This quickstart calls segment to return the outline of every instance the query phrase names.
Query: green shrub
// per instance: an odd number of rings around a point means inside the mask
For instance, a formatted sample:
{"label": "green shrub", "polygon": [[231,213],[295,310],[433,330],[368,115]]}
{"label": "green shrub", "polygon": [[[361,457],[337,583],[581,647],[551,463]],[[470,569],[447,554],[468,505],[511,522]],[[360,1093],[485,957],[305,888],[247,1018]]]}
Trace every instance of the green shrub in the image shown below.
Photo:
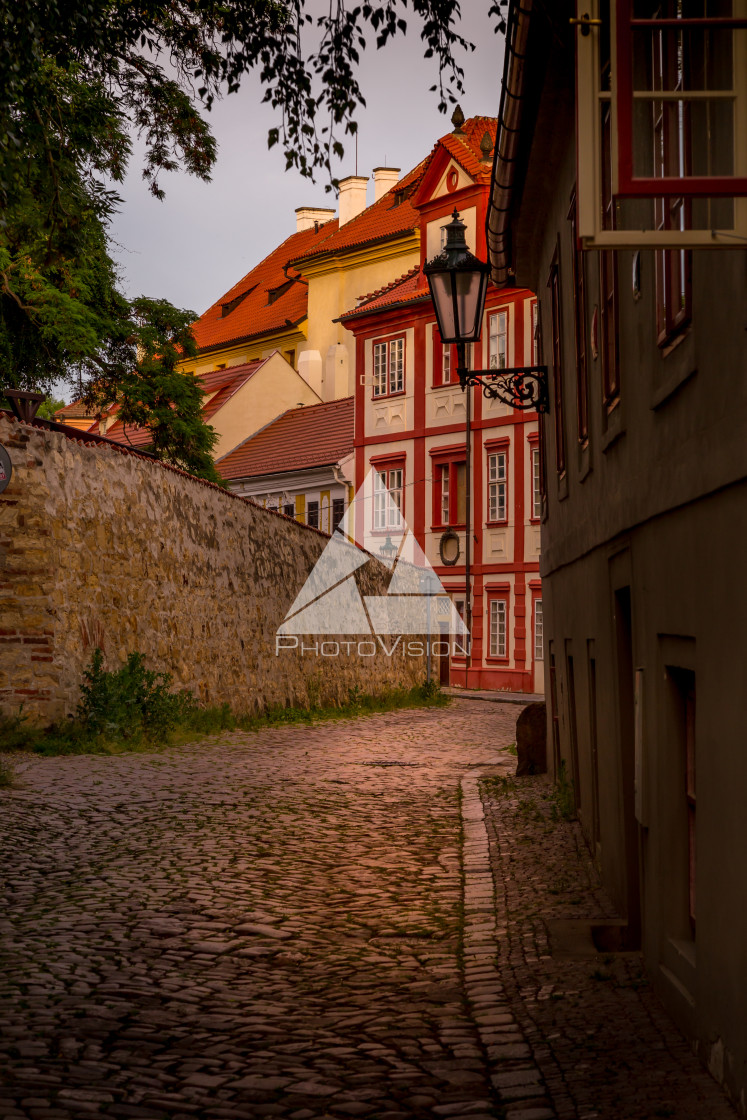
{"label": "green shrub", "polygon": [[81,687],[81,699],[77,711],[78,719],[85,729],[95,735],[105,734],[114,738],[135,738],[144,734],[150,737],[160,737],[186,720],[196,707],[194,697],[188,692],[171,693],[172,676],[145,669],[144,656],[136,652],[129,655],[124,666],[114,671],[104,671],[102,651],[97,648],[94,652],[91,664],[83,673],[85,682]]}
{"label": "green shrub", "polygon": [[311,723],[407,708],[442,706],[450,702],[435,681],[410,688],[395,688],[380,694],[365,694],[358,685],[350,688],[347,701],[323,706],[320,699],[318,679],[308,681],[309,707],[294,707],[278,704],[254,715],[236,715],[228,703],[203,708],[190,691],[172,692],[172,675],[146,669],[143,654],[131,653],[122,667],[111,671],[104,670],[102,651],[96,648],[89,666],[84,671],[76,716],[53,724],[43,730],[29,727],[21,709],[17,717],[0,717],[0,748],[4,750],[30,750],[45,756],[86,753],[106,754],[137,750],[151,750],[156,746],[190,741],[229,730],[257,731],[270,726]]}

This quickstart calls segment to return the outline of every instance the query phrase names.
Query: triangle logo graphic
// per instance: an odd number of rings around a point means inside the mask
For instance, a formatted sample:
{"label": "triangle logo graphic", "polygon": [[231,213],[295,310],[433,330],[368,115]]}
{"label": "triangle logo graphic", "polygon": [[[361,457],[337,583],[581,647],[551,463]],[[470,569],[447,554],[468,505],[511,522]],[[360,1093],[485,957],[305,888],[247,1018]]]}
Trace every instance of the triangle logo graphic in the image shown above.
{"label": "triangle logo graphic", "polygon": [[[343,634],[467,636],[466,626],[453,605],[440,580],[401,514],[401,492],[387,489],[383,475],[372,468],[290,608],[277,633],[282,635]],[[374,559],[393,571],[386,595],[361,597],[353,572]]]}

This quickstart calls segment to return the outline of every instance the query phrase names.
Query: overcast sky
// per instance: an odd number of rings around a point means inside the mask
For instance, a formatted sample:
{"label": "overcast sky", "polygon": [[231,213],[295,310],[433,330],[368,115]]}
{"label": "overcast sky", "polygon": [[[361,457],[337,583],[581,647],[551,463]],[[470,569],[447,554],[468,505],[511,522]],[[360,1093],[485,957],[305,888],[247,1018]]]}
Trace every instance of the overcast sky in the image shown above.
{"label": "overcast sky", "polygon": [[[323,176],[313,183],[293,170],[286,172],[280,147],[267,151],[267,131],[277,122],[268,106],[261,104],[262,89],[258,81],[249,78],[239,93],[225,98],[208,116],[218,143],[218,157],[210,184],[176,172],[159,178],[167,196],[162,203],[151,197],[143,180],[136,147],[128,177],[120,191],[124,204],[112,227],[115,255],[122,269],[122,282],[127,295],[162,297],[200,314],[294,230],[296,206],[336,206],[334,195],[325,192]],[[438,114],[436,94],[428,92],[438,76],[433,61],[422,58],[424,48],[411,13],[407,37],[379,52],[370,46],[362,57],[361,84],[369,107],[359,115],[358,174],[368,176],[376,165],[399,166],[405,173],[428,153],[439,136],[451,130],[450,115]],[[490,0],[463,0],[462,34],[476,44],[476,50],[464,59],[466,90],[460,100],[465,116],[498,114],[504,37],[495,34],[486,14]],[[344,160],[335,170],[338,177],[355,173],[355,150],[348,138]],[[373,201],[373,182],[369,183],[369,202]]]}

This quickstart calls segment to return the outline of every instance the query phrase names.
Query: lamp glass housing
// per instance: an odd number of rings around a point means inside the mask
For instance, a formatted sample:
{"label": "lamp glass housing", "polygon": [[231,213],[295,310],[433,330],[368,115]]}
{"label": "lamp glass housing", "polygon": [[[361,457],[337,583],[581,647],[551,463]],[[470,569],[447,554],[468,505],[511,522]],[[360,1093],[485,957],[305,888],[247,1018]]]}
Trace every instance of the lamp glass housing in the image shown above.
{"label": "lamp glass housing", "polygon": [[446,344],[475,342],[480,338],[488,280],[489,268],[469,251],[464,234],[466,228],[455,208],[452,222],[443,227],[447,235],[446,245],[440,254],[424,266],[424,272],[427,278],[435,311],[442,343]]}

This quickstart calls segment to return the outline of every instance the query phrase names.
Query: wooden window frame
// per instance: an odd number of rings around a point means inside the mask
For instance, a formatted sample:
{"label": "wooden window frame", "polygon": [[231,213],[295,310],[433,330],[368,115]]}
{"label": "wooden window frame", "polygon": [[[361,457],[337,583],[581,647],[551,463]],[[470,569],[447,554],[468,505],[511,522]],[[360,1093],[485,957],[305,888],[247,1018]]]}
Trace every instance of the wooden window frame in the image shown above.
{"label": "wooden window frame", "polygon": [[[528,434],[527,441],[529,448],[529,481],[530,485],[529,506],[529,523],[537,524],[541,522],[543,505],[542,460],[540,432]],[[536,476],[535,473],[535,462],[536,464]]]}
{"label": "wooden window frame", "polygon": [[[386,502],[386,526],[377,526],[377,495],[382,492],[377,488],[377,478],[374,479],[374,485],[371,528],[372,534],[385,536],[394,531],[403,530],[406,524],[405,515],[406,473],[406,457],[399,455],[398,456],[378,457],[370,459],[370,466],[374,468],[377,476],[384,477],[385,490],[390,494],[400,493],[399,521],[390,520],[391,508],[390,504]],[[391,474],[401,471],[401,478],[399,487],[391,485]],[[393,499],[395,507],[397,502]]]}
{"label": "wooden window frame", "polygon": [[[486,637],[487,637],[485,658],[487,662],[506,664],[510,662],[510,619],[511,615],[510,598],[510,587],[508,585],[497,587],[486,587]],[[505,608],[505,627],[504,638],[505,646],[504,653],[492,653],[493,643],[493,603],[503,603]]]}
{"label": "wooden window frame", "polygon": [[[509,305],[492,309],[486,312],[488,349],[487,369],[499,371],[508,367],[509,363],[510,328],[511,318]],[[502,336],[505,340],[504,364],[491,365],[491,349],[493,338],[499,342]],[[500,320],[503,315],[505,319],[505,332],[497,330],[494,336],[491,331],[491,320],[496,319]],[[496,351],[496,360],[501,356],[498,344]]]}
{"label": "wooden window frame", "polygon": [[[380,400],[384,398],[404,395],[406,391],[406,336],[403,332],[373,340],[371,355],[373,376],[372,395],[372,400]],[[392,347],[396,344],[401,344],[402,351],[401,388],[392,389],[392,365],[391,361]],[[378,347],[385,347],[386,364],[384,373],[385,391],[377,392],[377,376],[376,372],[377,352]]]}
{"label": "wooden window frame", "polygon": [[[532,638],[533,660],[535,663],[539,661],[544,662],[544,626],[543,599],[541,594],[532,596]],[[537,651],[538,645],[537,640],[538,636],[538,606],[539,608],[539,619],[541,636],[540,641],[540,653],[538,657]]]}
{"label": "wooden window frame", "polygon": [[432,462],[432,528],[436,530],[446,529],[459,530],[466,530],[466,507],[464,511],[465,520],[452,520],[450,500],[449,521],[444,521],[442,514],[442,484],[443,472],[447,470],[449,497],[457,495],[457,516],[459,512],[458,505],[458,467],[463,467],[466,473],[466,450],[464,444],[445,448],[435,448],[430,451]]}
{"label": "wooden window frame", "polygon": [[[510,439],[506,438],[485,441],[486,465],[485,488],[486,504],[486,526],[504,526],[510,521]],[[491,518],[490,511],[490,497],[492,485],[502,485],[504,489],[504,517]],[[490,476],[490,458],[495,455],[504,455],[504,478],[491,481]]]}

